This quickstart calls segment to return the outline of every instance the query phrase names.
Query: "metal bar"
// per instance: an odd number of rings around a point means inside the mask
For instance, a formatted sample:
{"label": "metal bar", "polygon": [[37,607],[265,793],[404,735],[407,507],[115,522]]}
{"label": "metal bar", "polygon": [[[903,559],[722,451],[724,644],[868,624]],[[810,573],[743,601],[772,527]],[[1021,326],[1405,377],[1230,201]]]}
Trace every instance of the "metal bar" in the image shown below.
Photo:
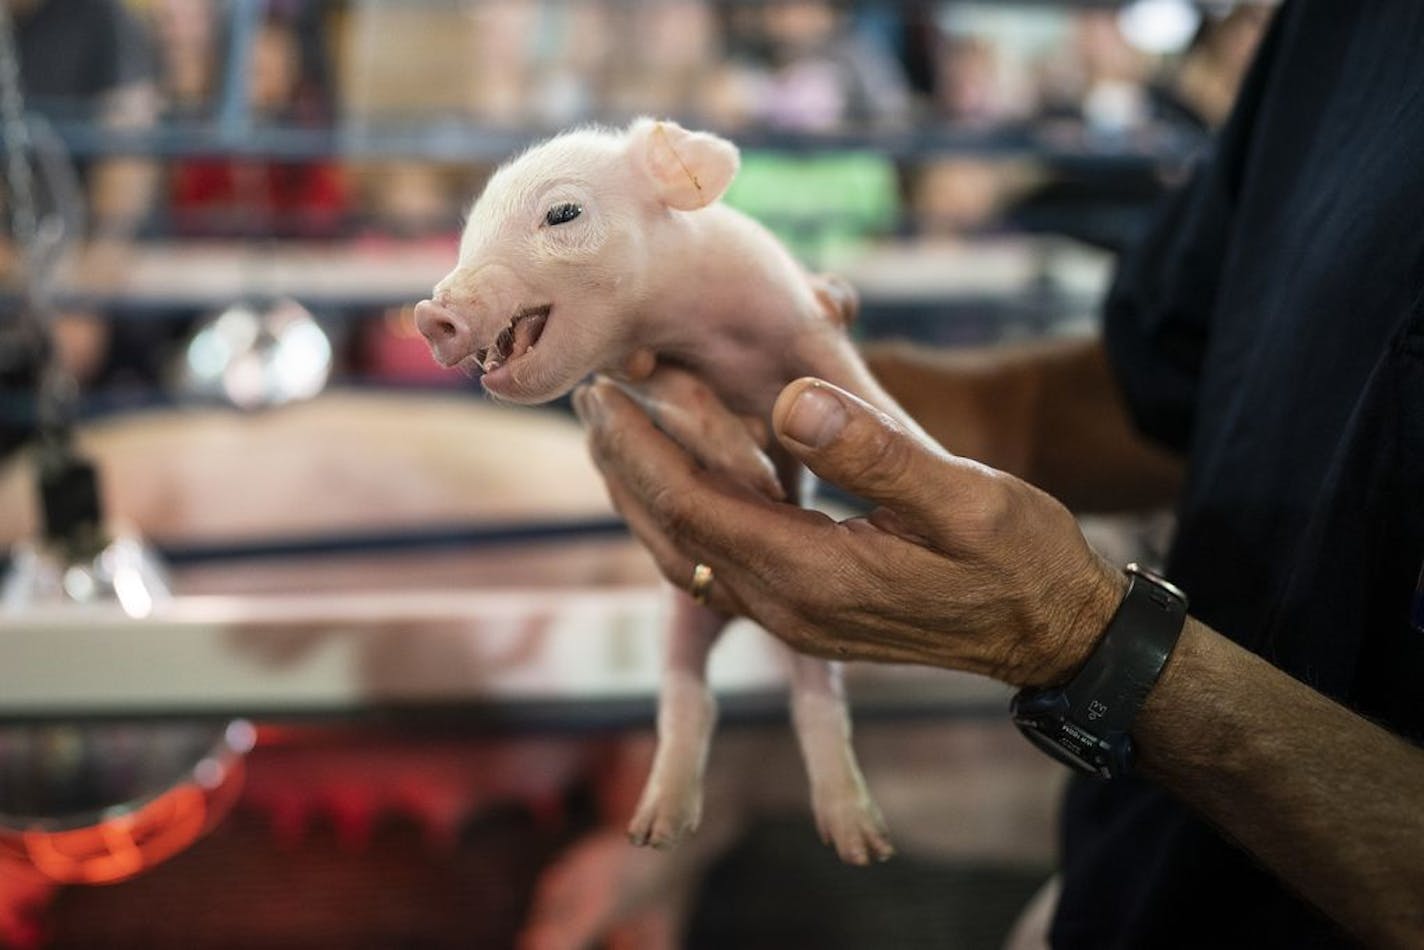
{"label": "metal bar", "polygon": [[[334,534],[316,537],[268,538],[205,544],[155,544],[155,551],[167,565],[183,567],[259,559],[304,558],[450,550],[467,550],[625,537],[628,529],[621,519],[609,517],[591,517],[541,521],[533,520],[500,524],[478,523],[435,528],[392,529],[387,531]],[[0,575],[8,566],[8,558],[0,556]]]}
{"label": "metal bar", "polygon": [[[262,17],[263,0],[228,0],[228,47],[217,115],[217,127],[213,138],[230,149],[239,147],[249,134],[251,118],[248,78],[253,48]],[[112,136],[112,132],[106,133],[100,130],[100,138]]]}
{"label": "metal bar", "polygon": [[438,528],[409,529],[302,538],[281,538],[219,544],[157,545],[157,551],[165,563],[177,567],[257,559],[314,557],[452,549],[476,549],[627,536],[627,527],[621,519],[609,517],[548,521],[530,521],[513,523],[460,525]]}
{"label": "metal bar", "polygon": [[[364,128],[252,125],[247,114],[225,100],[218,124],[171,122],[145,130],[117,131],[83,121],[54,122],[58,135],[75,155],[85,157],[120,154],[165,157],[236,155],[291,160],[333,158],[411,158],[442,162],[495,163],[555,133],[557,129],[512,129],[467,122],[433,123],[417,128],[387,126]],[[1129,136],[1101,136],[1082,129],[1048,135],[1032,127],[984,129],[940,123],[897,132],[850,130],[833,133],[801,133],[746,129],[728,133],[744,149],[808,155],[826,151],[866,151],[905,161],[952,156],[1039,160],[1049,165],[1112,170],[1179,166],[1200,152],[1207,138],[1174,128],[1149,128]]]}

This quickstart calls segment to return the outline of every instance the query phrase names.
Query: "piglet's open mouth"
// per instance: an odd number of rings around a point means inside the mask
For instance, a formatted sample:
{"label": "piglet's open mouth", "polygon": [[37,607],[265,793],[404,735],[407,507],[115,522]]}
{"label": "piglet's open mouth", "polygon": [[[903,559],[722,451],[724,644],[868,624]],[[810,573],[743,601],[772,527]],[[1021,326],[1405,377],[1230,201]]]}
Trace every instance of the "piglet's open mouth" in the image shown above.
{"label": "piglet's open mouth", "polygon": [[500,333],[492,345],[478,350],[475,354],[484,372],[489,373],[531,351],[545,329],[552,305],[543,305],[522,310],[513,317],[508,325]]}

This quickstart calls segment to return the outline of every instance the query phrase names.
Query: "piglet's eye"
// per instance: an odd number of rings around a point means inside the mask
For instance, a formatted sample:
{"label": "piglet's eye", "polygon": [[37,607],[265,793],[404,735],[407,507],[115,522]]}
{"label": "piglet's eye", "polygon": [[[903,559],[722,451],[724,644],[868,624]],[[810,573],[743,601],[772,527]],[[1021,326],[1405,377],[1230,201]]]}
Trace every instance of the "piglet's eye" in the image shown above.
{"label": "piglet's eye", "polygon": [[579,217],[583,210],[580,205],[573,203],[562,203],[550,208],[546,215],[546,223],[551,226],[555,226],[567,223]]}

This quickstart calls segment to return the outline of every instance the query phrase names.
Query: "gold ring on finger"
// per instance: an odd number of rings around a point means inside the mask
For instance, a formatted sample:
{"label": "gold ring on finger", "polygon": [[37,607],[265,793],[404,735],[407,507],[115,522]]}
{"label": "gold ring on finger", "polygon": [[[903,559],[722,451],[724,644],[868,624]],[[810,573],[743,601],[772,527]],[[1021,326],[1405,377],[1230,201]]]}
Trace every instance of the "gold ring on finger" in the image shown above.
{"label": "gold ring on finger", "polygon": [[689,586],[689,594],[698,605],[706,605],[708,601],[708,595],[714,579],[713,569],[705,563],[697,563],[694,567],[691,582]]}

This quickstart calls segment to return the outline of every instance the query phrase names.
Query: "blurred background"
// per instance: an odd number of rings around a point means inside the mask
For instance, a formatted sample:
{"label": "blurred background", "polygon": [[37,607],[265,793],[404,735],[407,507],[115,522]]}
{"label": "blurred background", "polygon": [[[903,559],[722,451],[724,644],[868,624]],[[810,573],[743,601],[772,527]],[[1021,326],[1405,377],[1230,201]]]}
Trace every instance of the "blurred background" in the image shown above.
{"label": "blurred background", "polygon": [[[774,661],[758,631],[736,630],[713,668],[727,698],[710,777],[707,828],[675,854],[635,853],[619,836],[648,761],[660,621],[655,572],[612,515],[567,409],[511,410],[485,401],[476,382],[436,366],[414,326],[412,307],[454,264],[462,217],[494,167],[523,147],[572,125],[658,115],[729,136],[742,147],[743,167],[726,200],[770,226],[808,266],[848,277],[863,300],[857,336],[945,347],[1091,333],[1113,264],[1163,195],[1207,152],[1273,10],[1269,3],[1089,0],[970,2],[751,0],[0,0],[0,156],[5,238],[0,250],[0,541],[7,551],[0,634],[0,938],[7,946],[995,947],[1052,866],[1058,769],[1010,732],[1005,691],[965,676],[887,669],[852,672],[859,749],[903,856],[870,872],[840,867],[816,840]],[[1171,527],[1156,516],[1088,521],[1093,541],[1115,560],[1153,559]]]}

